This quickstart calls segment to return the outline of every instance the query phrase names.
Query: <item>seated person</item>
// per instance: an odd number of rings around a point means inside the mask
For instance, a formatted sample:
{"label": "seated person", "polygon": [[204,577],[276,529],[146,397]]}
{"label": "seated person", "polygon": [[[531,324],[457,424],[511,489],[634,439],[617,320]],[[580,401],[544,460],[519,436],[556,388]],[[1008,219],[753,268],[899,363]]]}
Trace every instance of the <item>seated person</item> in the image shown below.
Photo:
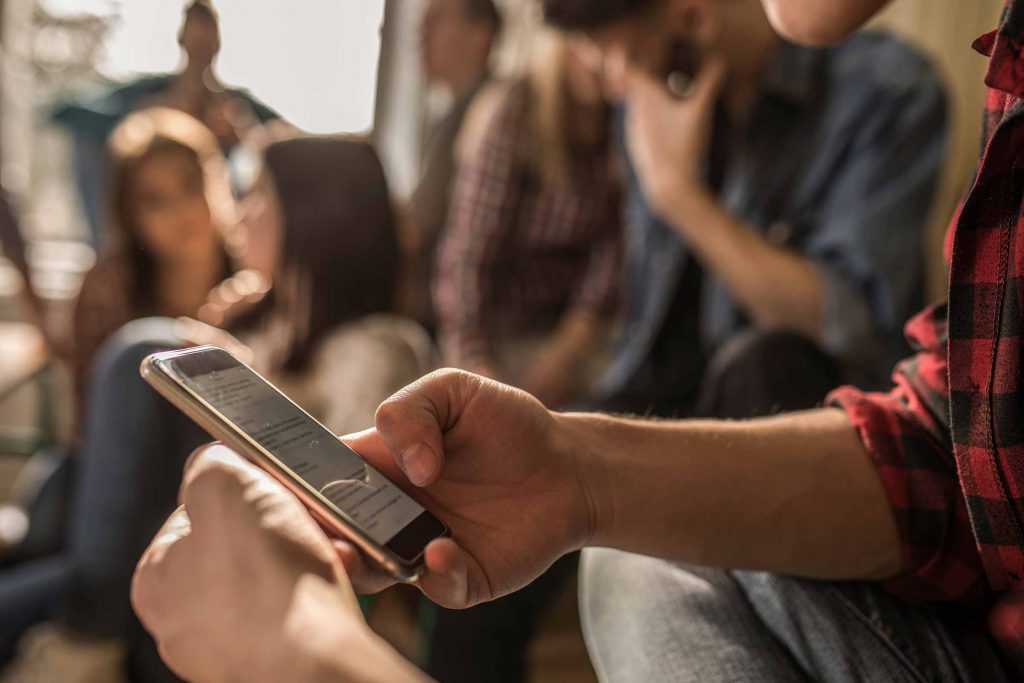
{"label": "seated person", "polygon": [[409,199],[408,214],[403,233],[403,245],[407,261],[400,292],[400,308],[432,330],[436,323],[431,296],[431,283],[437,248],[445,228],[453,182],[458,164],[456,148],[470,106],[491,79],[489,64],[492,49],[501,31],[502,17],[493,0],[430,0],[426,5],[420,22],[420,58],[423,77],[429,86],[441,88],[451,96],[452,102],[445,114],[426,131],[420,170],[420,178]]}
{"label": "seated person", "polygon": [[586,390],[602,345],[603,333],[615,299],[620,232],[617,175],[609,149],[610,111],[603,98],[600,79],[588,69],[568,40],[550,32],[540,37],[527,77],[511,86],[471,156],[460,169],[438,265],[435,298],[439,319],[439,335],[446,362],[527,388],[550,406],[564,406]]}
{"label": "seated person", "polygon": [[216,139],[202,123],[185,113],[167,108],[153,108],[130,115],[112,134],[109,149],[112,163],[109,234],[95,266],[85,276],[74,311],[71,370],[80,410],[97,351],[114,332],[132,320],[151,316],[198,317],[213,288],[236,270],[227,249],[235,210],[223,158]]}
{"label": "seated person", "polygon": [[[595,406],[608,411],[673,416],[744,417],[815,406],[841,380],[869,387],[884,385],[889,368],[908,351],[900,333],[903,321],[923,302],[923,239],[945,145],[946,109],[942,86],[934,67],[912,47],[889,35],[864,32],[833,48],[821,50],[798,46],[777,38],[757,0],[702,0],[675,2],[598,3],[589,11],[572,9],[573,1],[545,3],[556,16],[565,11],[566,26],[592,25],[597,46],[613,39],[623,41],[630,64],[658,75],[659,87],[630,89],[625,108],[625,146],[631,164],[625,223],[624,321],[610,368]],[[696,64],[708,64],[714,78],[705,97],[683,97],[656,120],[650,101],[669,98],[667,72],[680,78]],[[627,32],[622,22],[605,19],[612,5],[651,15],[657,33]],[[644,150],[675,143],[681,151],[671,168],[662,167]]]}
{"label": "seated person", "polygon": [[72,570],[65,606],[52,623],[41,625],[24,638],[20,655],[1,681],[69,683],[122,680],[126,655],[131,651],[134,676],[149,683],[169,677],[143,639],[128,604],[129,578],[140,553],[162,518],[174,507],[182,466],[190,450],[206,440],[202,432],[139,379],[139,363],[147,353],[188,343],[215,342],[247,359],[334,431],[345,432],[372,425],[375,409],[385,397],[434,366],[433,344],[418,324],[392,313],[400,259],[395,218],[381,164],[369,143],[352,139],[302,138],[274,142],[265,150],[262,174],[243,203],[242,238],[235,244],[241,265],[272,275],[273,287],[258,307],[247,314],[248,324],[235,336],[204,323],[153,318],[132,323],[113,335],[99,355],[91,384],[67,557]]}

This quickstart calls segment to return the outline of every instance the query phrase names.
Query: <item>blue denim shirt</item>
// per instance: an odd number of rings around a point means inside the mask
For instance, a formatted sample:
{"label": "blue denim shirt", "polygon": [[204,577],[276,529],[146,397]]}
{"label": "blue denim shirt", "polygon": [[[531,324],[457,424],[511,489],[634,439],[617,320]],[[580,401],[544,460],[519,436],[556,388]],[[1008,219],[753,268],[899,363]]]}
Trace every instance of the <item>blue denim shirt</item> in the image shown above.
{"label": "blue denim shirt", "polygon": [[[908,352],[901,333],[903,322],[921,306],[923,295],[923,239],[939,171],[945,155],[946,107],[943,87],[933,66],[910,46],[887,34],[867,31],[833,48],[813,49],[783,43],[747,127],[734,132],[719,198],[730,211],[772,241],[808,256],[820,279],[822,295],[822,348],[841,362],[849,380],[871,388],[884,383],[894,363]],[[611,395],[625,386],[644,362],[660,332],[690,255],[682,238],[648,209],[636,178],[630,168],[625,203],[624,317],[621,334],[602,392]],[[728,336],[747,325],[732,295],[713,274],[705,271],[700,304],[699,343],[708,355]]]}

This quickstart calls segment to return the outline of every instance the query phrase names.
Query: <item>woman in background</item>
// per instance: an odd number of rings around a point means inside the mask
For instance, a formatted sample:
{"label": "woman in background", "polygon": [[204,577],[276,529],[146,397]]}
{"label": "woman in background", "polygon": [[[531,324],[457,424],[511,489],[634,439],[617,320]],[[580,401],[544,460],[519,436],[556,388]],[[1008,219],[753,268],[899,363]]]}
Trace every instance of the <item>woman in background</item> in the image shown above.
{"label": "woman in background", "polygon": [[172,109],[154,108],[131,115],[115,129],[110,141],[112,179],[107,246],[85,278],[74,311],[71,365],[79,409],[87,386],[87,378],[98,348],[118,329],[132,320],[152,316],[198,316],[212,289],[234,270],[227,255],[226,236],[236,217],[222,153],[216,139],[202,123],[187,114]]}
{"label": "woman in background", "polygon": [[435,294],[441,341],[447,362],[525,388],[551,407],[562,407],[583,392],[592,377],[617,287],[620,234],[617,184],[609,151],[610,111],[603,98],[600,80],[582,61],[566,39],[550,33],[540,35],[528,76],[511,86],[460,170],[439,263]]}
{"label": "woman in background", "polygon": [[[585,65],[566,38],[547,33],[540,38],[528,75],[510,88],[475,142],[471,142],[456,184],[448,230],[441,251],[436,293],[442,343],[447,362],[521,386],[555,409],[578,399],[600,373],[607,323],[617,290],[620,237],[618,186],[610,152],[610,110],[604,102],[600,78]],[[445,683],[482,680],[515,683],[526,679],[526,652],[537,621],[575,569],[576,557],[567,557],[521,592],[466,610],[438,610],[427,672]]]}
{"label": "woman in background", "polygon": [[[140,361],[151,352],[192,343],[218,343],[247,360],[334,432],[345,433],[372,426],[376,407],[395,391],[433,368],[433,348],[425,332],[416,323],[392,314],[399,258],[395,220],[381,164],[370,144],[352,139],[300,138],[273,143],[265,152],[263,171],[243,205],[242,236],[237,245],[241,266],[272,274],[272,288],[237,336],[196,320],[146,319],[119,330],[99,355],[90,396],[69,552],[72,574],[65,607],[55,621],[40,625],[23,638],[19,656],[2,683],[124,681],[126,666],[134,679],[148,683],[175,679],[165,668],[129,608],[129,579],[140,554],[174,505],[182,468],[190,451],[210,438],[143,383],[137,374]],[[0,584],[0,613],[4,610]]]}

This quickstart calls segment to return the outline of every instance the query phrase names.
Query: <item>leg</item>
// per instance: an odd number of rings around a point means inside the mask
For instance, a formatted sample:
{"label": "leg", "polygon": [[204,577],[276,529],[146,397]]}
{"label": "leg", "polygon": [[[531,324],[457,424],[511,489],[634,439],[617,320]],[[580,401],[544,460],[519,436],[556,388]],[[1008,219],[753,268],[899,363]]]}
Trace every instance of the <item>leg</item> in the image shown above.
{"label": "leg", "polygon": [[580,601],[585,640],[598,677],[604,683],[642,681],[651,683],[728,681],[741,682],[770,681],[782,683],[809,680],[781,644],[766,630],[737,585],[726,573],[708,569],[686,567],[647,557],[605,549],[590,549],[583,551],[580,573]]}
{"label": "leg", "polygon": [[877,584],[857,582],[825,582],[791,578],[763,572],[731,572],[732,576],[765,626],[791,653],[812,679],[829,682],[866,681],[870,682],[983,681],[994,683],[1010,680],[983,623],[960,614],[944,614],[934,609],[908,604],[883,591]]}
{"label": "leg", "polygon": [[147,319],[128,324],[108,343],[98,357],[90,394],[71,522],[70,551],[74,570],[65,622],[71,633],[90,638],[123,638],[131,633],[135,621],[128,599],[129,583],[136,561],[164,519],[174,507],[183,464],[189,452],[207,439],[200,430],[151,389],[139,376],[139,363],[148,353],[181,345],[171,332],[170,320]]}
{"label": "leg", "polygon": [[57,613],[65,594],[70,574],[70,566],[63,554],[50,557],[28,561],[20,565],[6,568],[0,576],[0,620],[0,669],[14,656],[17,644],[24,632],[34,625],[54,617]]}
{"label": "leg", "polygon": [[795,333],[749,328],[728,339],[712,356],[702,380],[696,410],[699,416],[733,419],[742,419],[787,411],[812,408],[819,404],[829,391],[840,384],[841,377],[837,363],[809,341]]}
{"label": "leg", "polygon": [[503,598],[465,610],[450,610],[439,608],[430,647],[427,673],[442,683],[455,683],[475,681],[488,681],[496,683],[518,683],[526,679],[526,654],[530,638],[538,621],[566,580],[576,568],[577,558],[573,555],[560,559],[544,574],[524,589]]}
{"label": "leg", "polygon": [[582,617],[591,655],[602,681],[772,681],[813,680],[827,683],[957,681],[1003,681],[1009,679],[981,625],[965,625],[962,615],[946,619],[930,609],[908,605],[886,594],[875,584],[817,582],[758,572],[730,572],[685,566],[609,550],[587,550],[581,568]]}

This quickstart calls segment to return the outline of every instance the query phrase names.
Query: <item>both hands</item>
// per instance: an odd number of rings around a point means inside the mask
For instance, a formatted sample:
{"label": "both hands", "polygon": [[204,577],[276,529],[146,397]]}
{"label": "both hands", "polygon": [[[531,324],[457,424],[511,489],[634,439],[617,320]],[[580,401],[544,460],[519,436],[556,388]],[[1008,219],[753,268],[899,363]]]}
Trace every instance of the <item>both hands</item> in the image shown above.
{"label": "both hands", "polygon": [[[369,671],[369,680],[417,680],[417,673],[364,625],[352,591],[375,592],[394,581],[367,564],[349,543],[328,538],[296,498],[275,481],[225,447],[213,444],[198,451],[187,467],[181,494],[182,507],[167,523],[141,561],[133,583],[132,602],[172,668],[189,680],[318,680],[325,670],[343,681]],[[426,377],[387,400],[377,413],[377,427],[344,440],[449,526],[453,537],[435,540],[426,547],[425,566],[418,585],[427,597],[445,607],[463,608],[513,592],[536,578],[560,556],[585,544],[593,532],[593,515],[575,449],[554,415],[524,392],[463,372],[444,370]]]}

